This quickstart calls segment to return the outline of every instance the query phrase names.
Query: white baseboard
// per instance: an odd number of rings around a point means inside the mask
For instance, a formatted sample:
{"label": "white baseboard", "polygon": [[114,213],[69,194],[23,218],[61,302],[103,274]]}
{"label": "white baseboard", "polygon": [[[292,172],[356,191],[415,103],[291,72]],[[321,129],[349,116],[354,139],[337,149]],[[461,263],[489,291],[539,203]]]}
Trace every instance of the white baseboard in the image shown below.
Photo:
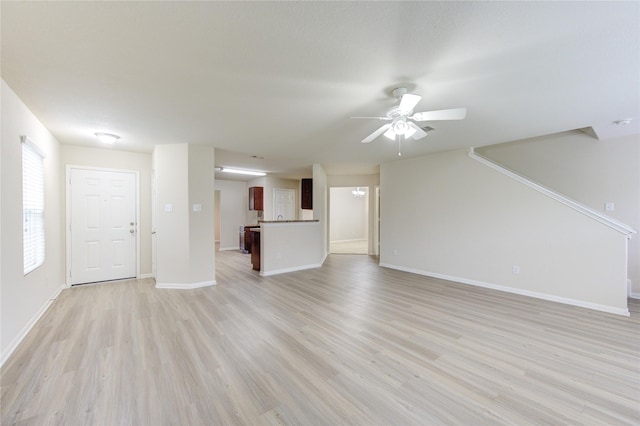
{"label": "white baseboard", "polygon": [[147,273],[145,274],[141,274],[138,278],[138,279],[142,279],[153,278],[153,274],[151,273]]}
{"label": "white baseboard", "polygon": [[239,246],[235,246],[237,247],[226,247],[222,248],[222,247],[217,250],[221,251],[227,251],[236,250],[240,250]]}
{"label": "white baseboard", "polygon": [[353,239],[337,240],[333,240],[329,242],[331,243],[343,243],[361,241],[367,241],[367,238],[361,238],[357,239]]}
{"label": "white baseboard", "polygon": [[57,288],[47,301],[36,313],[9,345],[2,353],[0,356],[0,367],[4,364],[26,336],[31,330],[37,322],[47,310],[65,287],[64,284]]}
{"label": "white baseboard", "polygon": [[395,265],[380,262],[380,266],[403,271],[450,281],[507,292],[559,303],[586,308],[609,313],[626,316],[630,316],[628,309],[618,308],[606,305],[602,305],[584,301],[521,289],[469,279],[457,277]]}
{"label": "white baseboard", "polygon": [[631,298],[636,299],[640,299],[640,293],[630,292],[628,296]]}
{"label": "white baseboard", "polygon": [[260,272],[261,277],[262,276],[268,276],[281,274],[291,272],[302,270],[317,268],[321,267],[323,263],[318,263],[320,264],[314,264],[298,266],[276,270],[265,272]]}
{"label": "white baseboard", "polygon": [[211,286],[215,286],[217,284],[215,280],[207,281],[193,283],[156,283],[155,287],[159,289],[192,289]]}

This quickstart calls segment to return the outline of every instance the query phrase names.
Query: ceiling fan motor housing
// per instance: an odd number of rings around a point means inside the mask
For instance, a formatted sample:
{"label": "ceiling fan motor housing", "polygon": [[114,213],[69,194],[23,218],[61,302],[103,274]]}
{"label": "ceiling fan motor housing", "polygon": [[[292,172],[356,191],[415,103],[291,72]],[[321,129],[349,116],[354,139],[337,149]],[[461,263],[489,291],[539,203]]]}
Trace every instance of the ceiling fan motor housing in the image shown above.
{"label": "ceiling fan motor housing", "polygon": [[408,93],[408,91],[406,87],[398,87],[392,91],[393,96],[399,99],[404,95]]}

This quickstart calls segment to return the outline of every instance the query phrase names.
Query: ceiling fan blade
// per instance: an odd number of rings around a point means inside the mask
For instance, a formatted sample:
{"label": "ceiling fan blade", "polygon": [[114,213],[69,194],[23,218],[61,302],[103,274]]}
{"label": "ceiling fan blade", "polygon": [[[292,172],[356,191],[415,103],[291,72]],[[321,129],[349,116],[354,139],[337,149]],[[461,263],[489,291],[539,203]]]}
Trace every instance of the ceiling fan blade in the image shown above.
{"label": "ceiling fan blade", "polygon": [[372,119],[383,120],[387,121],[392,119],[388,117],[381,117],[363,116],[354,116],[349,118],[354,119]]}
{"label": "ceiling fan blade", "polygon": [[398,110],[404,113],[410,113],[413,109],[422,98],[420,95],[410,94],[404,94],[401,99],[400,103],[398,107]]}
{"label": "ceiling fan blade", "polygon": [[413,114],[410,118],[416,121],[426,121],[449,120],[460,120],[465,118],[467,112],[466,108],[454,108],[456,109],[451,109],[431,111],[421,112]]}
{"label": "ceiling fan blade", "polygon": [[363,143],[369,143],[371,142],[387,130],[391,125],[391,123],[386,123],[388,124],[385,124],[361,141]]}
{"label": "ceiling fan blade", "polygon": [[421,128],[413,122],[408,122],[409,126],[416,131],[411,136],[414,140],[418,140],[426,136],[427,136],[427,132],[426,132]]}

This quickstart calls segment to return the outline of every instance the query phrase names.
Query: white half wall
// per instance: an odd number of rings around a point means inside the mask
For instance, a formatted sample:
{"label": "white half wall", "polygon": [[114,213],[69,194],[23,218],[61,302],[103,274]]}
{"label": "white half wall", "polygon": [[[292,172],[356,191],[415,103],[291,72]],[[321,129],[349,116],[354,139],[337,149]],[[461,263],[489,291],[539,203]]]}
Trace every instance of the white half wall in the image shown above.
{"label": "white half wall", "polygon": [[322,228],[320,222],[284,222],[280,223],[262,223],[260,241],[260,274],[266,276],[306,269],[314,268],[322,266],[325,257],[322,248]]}
{"label": "white half wall", "polygon": [[220,192],[220,203],[219,207],[220,217],[220,250],[224,250],[239,249],[239,227],[245,225],[246,213],[248,205],[248,188],[246,182],[240,181],[227,181],[218,179],[215,183],[215,189]]}
{"label": "white half wall", "polygon": [[469,158],[466,151],[453,151],[381,165],[381,265],[454,280],[621,314],[628,314],[626,280],[627,241],[626,236],[512,179]]}
{"label": "white half wall", "polygon": [[[1,95],[1,156],[0,160],[2,173],[1,188],[1,238],[0,305],[0,365],[4,363],[63,288],[64,280],[64,240],[62,230],[64,206],[61,186],[62,172],[59,143],[7,84],[2,80],[0,89]],[[45,259],[43,265],[25,276],[23,272],[22,160],[21,135],[27,135],[45,154],[44,164],[45,184]]]}
{"label": "white half wall", "polygon": [[[479,153],[511,169],[617,220],[629,225],[640,232],[640,134],[633,135],[607,140],[598,140],[580,131],[572,131],[552,135],[484,147],[477,149]],[[628,277],[631,282],[631,293],[640,293],[640,236],[634,235],[629,242],[628,265]],[[614,211],[606,211],[605,206],[609,202],[614,203]]]}

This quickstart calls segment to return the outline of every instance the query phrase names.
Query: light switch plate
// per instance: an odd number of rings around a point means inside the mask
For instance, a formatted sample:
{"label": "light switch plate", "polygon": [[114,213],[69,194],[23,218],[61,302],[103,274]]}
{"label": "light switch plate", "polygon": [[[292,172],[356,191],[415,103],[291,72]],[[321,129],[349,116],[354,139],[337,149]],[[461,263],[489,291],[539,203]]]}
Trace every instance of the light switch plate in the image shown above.
{"label": "light switch plate", "polygon": [[199,212],[203,209],[202,208],[201,204],[193,204],[193,208],[192,206],[193,212]]}
{"label": "light switch plate", "polygon": [[173,210],[172,204],[165,204],[164,209],[165,212],[172,212]]}

